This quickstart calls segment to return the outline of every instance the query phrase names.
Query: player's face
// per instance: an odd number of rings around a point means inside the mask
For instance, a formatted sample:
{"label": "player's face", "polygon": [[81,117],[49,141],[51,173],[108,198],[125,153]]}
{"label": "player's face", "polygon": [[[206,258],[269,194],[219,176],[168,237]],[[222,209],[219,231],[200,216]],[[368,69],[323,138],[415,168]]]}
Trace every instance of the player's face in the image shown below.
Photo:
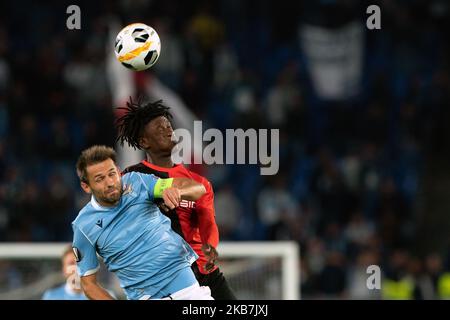
{"label": "player's face", "polygon": [[170,155],[172,150],[176,143],[172,139],[174,131],[170,122],[165,116],[160,116],[150,121],[146,126],[145,125],[143,136],[141,139],[141,144],[143,148],[152,152],[160,153],[164,153]]}
{"label": "player's face", "polygon": [[118,203],[122,194],[121,179],[119,171],[112,159],[108,159],[104,161],[93,165],[88,166],[86,170],[87,172],[88,184],[82,183],[82,186],[85,191],[93,194],[99,203],[104,206],[113,206]]}
{"label": "player's face", "polygon": [[62,261],[63,273],[65,277],[66,278],[67,278],[76,272],[76,260],[75,256],[72,252],[68,252],[63,258]]}

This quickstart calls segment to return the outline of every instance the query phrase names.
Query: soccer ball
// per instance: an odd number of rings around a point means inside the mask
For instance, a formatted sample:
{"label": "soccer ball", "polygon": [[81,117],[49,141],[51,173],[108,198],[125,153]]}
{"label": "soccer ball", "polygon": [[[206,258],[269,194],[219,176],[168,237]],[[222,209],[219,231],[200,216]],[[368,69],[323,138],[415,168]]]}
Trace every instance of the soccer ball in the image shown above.
{"label": "soccer ball", "polygon": [[136,71],[141,71],[149,68],[154,65],[159,57],[161,48],[160,39],[157,33],[153,28],[142,23],[133,23],[122,29],[117,35],[115,43],[115,51],[116,57],[121,64],[130,69]]}

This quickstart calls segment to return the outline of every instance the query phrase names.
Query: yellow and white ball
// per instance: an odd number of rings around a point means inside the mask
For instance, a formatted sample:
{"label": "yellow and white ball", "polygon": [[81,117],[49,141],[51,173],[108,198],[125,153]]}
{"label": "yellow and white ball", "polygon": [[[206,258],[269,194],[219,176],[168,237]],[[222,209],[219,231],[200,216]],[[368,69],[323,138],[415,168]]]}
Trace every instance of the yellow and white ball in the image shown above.
{"label": "yellow and white ball", "polygon": [[142,23],[133,23],[122,29],[117,35],[115,43],[115,53],[119,62],[127,68],[136,71],[142,71],[149,68],[155,64],[159,57],[161,48],[160,38],[156,31],[151,27]]}

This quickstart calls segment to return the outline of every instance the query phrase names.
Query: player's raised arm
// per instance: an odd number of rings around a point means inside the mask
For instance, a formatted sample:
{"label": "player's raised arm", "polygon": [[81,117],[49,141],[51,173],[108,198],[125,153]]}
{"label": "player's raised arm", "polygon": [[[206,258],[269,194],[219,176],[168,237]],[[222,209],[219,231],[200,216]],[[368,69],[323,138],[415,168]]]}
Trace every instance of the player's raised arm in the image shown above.
{"label": "player's raised arm", "polygon": [[215,262],[219,255],[216,249],[219,241],[219,231],[215,220],[214,197],[213,189],[210,183],[205,179],[203,179],[203,184],[206,189],[206,194],[199,199],[196,203],[196,207],[195,211],[198,216],[198,221],[200,234],[202,242],[202,250],[207,260],[206,265],[202,266],[207,271],[211,270],[215,267]]}
{"label": "player's raised arm", "polygon": [[206,189],[202,184],[195,181],[191,179],[185,178],[170,178],[168,179],[158,179],[155,185],[154,192],[154,197],[163,199],[166,206],[170,209],[178,207],[181,200],[188,200],[193,201],[197,200],[206,193]]}
{"label": "player's raised arm", "polygon": [[206,190],[204,186],[200,183],[194,180],[186,178],[174,178],[172,186],[173,188],[177,188],[181,193],[181,199],[186,200],[194,201],[199,199],[201,197],[206,193]]}

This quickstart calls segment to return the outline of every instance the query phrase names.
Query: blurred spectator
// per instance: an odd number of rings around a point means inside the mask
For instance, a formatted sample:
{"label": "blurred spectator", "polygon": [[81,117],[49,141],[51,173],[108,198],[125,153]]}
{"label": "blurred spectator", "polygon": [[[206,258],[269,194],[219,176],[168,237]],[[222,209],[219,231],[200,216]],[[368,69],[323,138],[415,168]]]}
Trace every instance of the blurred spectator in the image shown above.
{"label": "blurred spectator", "polygon": [[396,249],[390,254],[388,264],[383,270],[385,271],[382,281],[382,289],[381,287],[382,298],[386,300],[411,300],[415,298],[415,292],[416,286],[412,275],[408,272],[409,254],[405,251],[401,249]]}
{"label": "blurred spectator", "polygon": [[267,240],[277,240],[286,239],[286,237],[291,238],[289,234],[289,228],[291,220],[298,219],[300,214],[298,205],[287,189],[286,180],[283,176],[279,175],[270,179],[268,186],[262,190],[258,196],[258,212],[260,220],[267,228]]}
{"label": "blurred spectator", "polygon": [[226,185],[216,192],[214,201],[216,214],[216,222],[218,226],[221,240],[232,240],[236,235],[234,234],[238,228],[239,224],[242,214],[242,206],[229,185]]}
{"label": "blurred spectator", "polygon": [[61,258],[61,271],[64,277],[65,282],[57,287],[46,290],[43,295],[42,300],[88,300],[82,290],[79,278],[76,274],[76,259],[75,255],[71,246],[69,246],[64,252]]}
{"label": "blurred spectator", "polygon": [[325,259],[326,251],[325,246],[321,239],[317,238],[311,238],[306,245],[306,250],[303,252],[306,256],[306,260],[307,266],[311,273],[317,275],[321,273],[324,267],[325,263]]}
{"label": "blurred spectator", "polygon": [[287,126],[289,112],[294,108],[300,99],[301,92],[300,90],[300,86],[296,81],[296,71],[297,67],[291,62],[282,69],[278,75],[276,84],[271,88],[269,88],[267,98],[267,115],[266,113],[268,124],[273,128],[283,128]]}
{"label": "blurred spectator", "polygon": [[347,286],[347,271],[345,263],[345,257],[341,252],[337,251],[331,251],[327,253],[325,266],[319,276],[318,281],[318,286],[320,291],[323,295],[322,298],[327,299],[332,299],[345,298]]}
{"label": "blurred spectator", "polygon": [[355,299],[359,300],[364,299],[366,300],[371,299],[376,299],[380,298],[380,290],[370,290],[367,286],[367,280],[369,275],[367,272],[367,268],[372,265],[380,265],[378,254],[374,251],[368,250],[362,250],[358,255],[355,260],[355,264],[350,267],[348,271],[348,299]]}
{"label": "blurred spectator", "polygon": [[404,246],[406,241],[407,241],[406,236],[402,227],[405,223],[406,219],[410,217],[409,207],[405,200],[398,190],[392,178],[387,178],[381,182],[380,186],[379,197],[377,208],[379,230],[385,242],[390,246],[396,247],[397,246]]}
{"label": "blurred spectator", "polygon": [[50,159],[59,160],[61,161],[73,159],[75,155],[72,149],[73,147],[67,122],[64,118],[59,117],[54,119],[53,119],[50,125],[51,127],[49,136],[44,147],[46,149],[47,157]]}
{"label": "blurred spectator", "polygon": [[323,149],[318,153],[318,165],[311,179],[311,189],[316,198],[316,202],[320,208],[319,232],[322,232],[327,222],[336,222],[343,223],[347,221],[349,213],[355,204],[354,200],[349,192],[342,175],[329,150]]}
{"label": "blurred spectator", "polygon": [[13,145],[16,149],[14,153],[24,161],[30,162],[34,162],[38,159],[43,146],[43,142],[40,135],[38,131],[38,125],[37,120],[35,116],[30,114],[26,114],[28,115],[23,115],[20,121],[17,135]]}
{"label": "blurred spectator", "polygon": [[172,29],[173,27],[173,23],[170,18],[164,18],[159,20],[155,23],[154,27],[161,39],[161,52],[163,52],[158,59],[158,62],[155,66],[155,71],[159,78],[167,85],[175,90],[179,88],[181,81],[181,76],[183,75],[185,66],[185,57],[183,54],[183,48],[181,39],[178,36]]}
{"label": "blurred spectator", "polygon": [[425,299],[443,299],[447,300],[450,299],[450,271],[445,269],[442,259],[440,255],[436,253],[430,253],[425,258],[425,271],[424,278],[422,281],[422,288],[423,294]]}
{"label": "blurred spectator", "polygon": [[343,234],[341,226],[335,222],[330,222],[325,225],[323,236],[324,241],[327,251],[335,251],[344,254],[347,252],[347,242]]}
{"label": "blurred spectator", "polygon": [[51,233],[55,239],[61,238],[65,238],[67,234],[71,234],[71,227],[69,218],[70,216],[70,211],[73,205],[72,192],[68,187],[61,175],[56,173],[48,177],[47,187],[44,192],[43,197],[45,201],[44,205],[46,214],[46,219],[45,223],[47,227],[47,233]]}
{"label": "blurred spectator", "polygon": [[438,299],[438,294],[437,290],[439,278],[442,274],[443,270],[442,260],[439,254],[435,253],[431,253],[425,257],[424,269],[424,278],[422,283],[422,287],[423,295],[424,299],[429,300]]}
{"label": "blurred spectator", "polygon": [[348,241],[354,244],[359,246],[363,246],[367,243],[369,239],[375,232],[373,224],[372,224],[365,220],[364,216],[360,212],[356,212],[351,218],[345,229],[345,235]]}

